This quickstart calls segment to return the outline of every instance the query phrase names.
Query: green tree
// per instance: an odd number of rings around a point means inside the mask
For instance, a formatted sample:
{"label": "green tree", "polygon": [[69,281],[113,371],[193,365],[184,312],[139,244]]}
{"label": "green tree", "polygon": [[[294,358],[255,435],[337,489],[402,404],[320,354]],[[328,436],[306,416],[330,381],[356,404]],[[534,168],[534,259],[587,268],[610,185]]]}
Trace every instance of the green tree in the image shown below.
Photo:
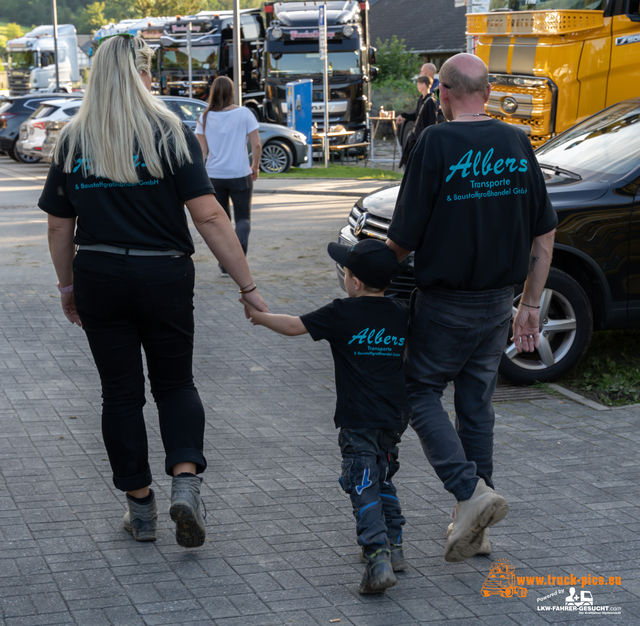
{"label": "green tree", "polygon": [[15,23],[8,23],[5,30],[6,36],[7,41],[17,38],[21,37],[24,33],[23,29],[19,25]]}
{"label": "green tree", "polygon": [[378,82],[385,82],[389,80],[410,80],[418,73],[421,65],[421,61],[419,57],[407,50],[403,39],[399,39],[394,34],[391,39],[383,42],[378,38],[376,42],[377,50],[377,65],[379,68]]}
{"label": "green tree", "polygon": [[94,2],[81,10],[78,18],[76,21],[76,26],[77,32],[86,34],[93,33],[104,25],[105,21],[105,17],[104,13],[105,9],[105,2]]}

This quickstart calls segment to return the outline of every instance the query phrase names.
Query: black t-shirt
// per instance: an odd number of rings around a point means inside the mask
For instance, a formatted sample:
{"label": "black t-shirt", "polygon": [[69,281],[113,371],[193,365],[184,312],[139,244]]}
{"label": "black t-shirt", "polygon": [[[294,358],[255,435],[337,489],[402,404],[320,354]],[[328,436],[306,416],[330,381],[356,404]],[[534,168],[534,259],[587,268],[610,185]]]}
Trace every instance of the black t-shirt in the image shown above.
{"label": "black t-shirt", "polygon": [[191,255],[195,250],[189,230],[183,202],[208,194],[213,194],[214,190],[205,169],[201,149],[195,136],[191,130],[183,126],[192,160],[178,168],[174,163],[172,174],[168,163],[163,163],[164,178],[156,178],[150,175],[145,166],[134,157],[139,178],[138,183],[119,183],[90,175],[90,169],[86,178],[82,176],[82,168],[78,166],[69,174],[63,172],[64,154],[60,164],[51,166],[38,206],[47,213],[62,218],[78,218],[74,243],[79,244],[106,244],[121,247],[152,250],[165,250],[176,249]]}
{"label": "black t-shirt", "polygon": [[335,365],[337,403],[334,421],[337,428],[382,428],[403,432],[407,425],[410,411],[406,390],[404,363],[403,358],[407,339],[408,307],[403,303],[389,298],[373,296],[364,296],[356,298],[337,299],[320,309],[301,316],[301,320],[315,342],[324,338],[330,342]]}
{"label": "black t-shirt", "polygon": [[522,130],[497,120],[486,120],[461,123],[448,123],[429,127],[424,131],[410,157],[400,190],[388,235],[391,240],[403,248],[415,251],[415,272],[417,286],[423,289],[430,287],[474,291],[501,288],[523,282],[527,276],[532,239],[551,231],[557,224],[557,217],[548,197],[543,177],[528,138]]}

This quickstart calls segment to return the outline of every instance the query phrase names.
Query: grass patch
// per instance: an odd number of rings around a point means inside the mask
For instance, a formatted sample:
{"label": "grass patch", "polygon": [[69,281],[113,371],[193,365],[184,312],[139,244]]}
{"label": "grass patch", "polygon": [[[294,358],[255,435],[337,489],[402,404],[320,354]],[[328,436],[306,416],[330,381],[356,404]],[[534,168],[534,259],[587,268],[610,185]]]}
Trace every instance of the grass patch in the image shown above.
{"label": "grass patch", "polygon": [[315,178],[332,179],[377,180],[388,181],[402,180],[402,172],[379,169],[345,165],[329,164],[328,169],[317,165],[310,169],[292,168],[287,172],[282,174],[267,174],[260,171],[260,177],[270,179],[274,178],[293,179]]}
{"label": "grass patch", "polygon": [[559,381],[564,386],[608,406],[622,406],[640,402],[640,330],[615,330],[595,332],[591,344],[584,358],[575,370]]}

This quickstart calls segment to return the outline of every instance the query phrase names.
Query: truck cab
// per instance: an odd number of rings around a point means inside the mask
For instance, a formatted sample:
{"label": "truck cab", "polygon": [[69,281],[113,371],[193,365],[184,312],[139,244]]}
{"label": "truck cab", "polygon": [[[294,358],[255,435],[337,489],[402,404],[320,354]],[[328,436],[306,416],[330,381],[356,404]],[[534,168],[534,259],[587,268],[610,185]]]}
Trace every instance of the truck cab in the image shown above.
{"label": "truck cab", "polygon": [[[307,78],[313,80],[312,105],[313,119],[318,128],[324,128],[323,63],[319,54],[319,8],[324,2],[266,2],[265,9],[268,25],[265,45],[264,62],[265,91],[264,112],[265,121],[286,125],[287,119],[286,84],[295,80]],[[329,74],[328,117],[330,126],[340,125],[355,132],[354,143],[364,142],[367,113],[371,109],[370,81],[377,70],[371,66],[376,53],[369,45],[368,22],[368,2],[352,1],[326,2],[327,45]]]}
{"label": "truck cab", "polygon": [[519,126],[529,135],[533,145],[537,146],[589,116],[608,106],[640,94],[640,0],[491,0],[488,13],[470,13],[467,17],[467,34],[475,39],[475,52],[488,65],[492,90],[486,109],[491,116]]}
{"label": "truck cab", "polygon": [[[42,25],[20,37],[7,42],[7,49],[9,56],[8,80],[11,95],[21,95],[31,92],[43,92],[55,90],[56,74],[55,62],[56,58],[56,48],[53,35],[53,25]],[[61,90],[71,93],[72,83],[79,80],[76,30],[72,24],[58,25],[57,36],[58,76]]]}
{"label": "truck cab", "polygon": [[[169,21],[165,24],[161,41],[159,67],[161,93],[167,95],[189,95],[189,77],[187,31],[191,25],[191,46],[192,92],[194,97],[206,99],[211,84],[217,76],[222,75],[233,78],[234,57],[233,52],[233,11],[202,11],[196,15]],[[241,32],[241,68],[243,103],[259,115],[262,101],[260,74],[260,62],[265,33],[263,18],[259,10],[249,9],[240,12]]]}

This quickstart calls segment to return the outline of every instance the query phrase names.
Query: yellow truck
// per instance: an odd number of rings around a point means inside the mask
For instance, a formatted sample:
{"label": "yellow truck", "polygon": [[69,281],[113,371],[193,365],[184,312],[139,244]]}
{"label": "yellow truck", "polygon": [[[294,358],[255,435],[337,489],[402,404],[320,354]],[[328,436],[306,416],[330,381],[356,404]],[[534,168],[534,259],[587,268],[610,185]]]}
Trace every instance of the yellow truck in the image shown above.
{"label": "yellow truck", "polygon": [[535,147],[587,117],[606,107],[622,100],[640,95],[640,0],[490,0],[488,12],[467,14],[467,35],[472,38],[476,54],[485,61],[489,69],[492,91],[485,110],[492,116],[520,126],[526,131]]}

